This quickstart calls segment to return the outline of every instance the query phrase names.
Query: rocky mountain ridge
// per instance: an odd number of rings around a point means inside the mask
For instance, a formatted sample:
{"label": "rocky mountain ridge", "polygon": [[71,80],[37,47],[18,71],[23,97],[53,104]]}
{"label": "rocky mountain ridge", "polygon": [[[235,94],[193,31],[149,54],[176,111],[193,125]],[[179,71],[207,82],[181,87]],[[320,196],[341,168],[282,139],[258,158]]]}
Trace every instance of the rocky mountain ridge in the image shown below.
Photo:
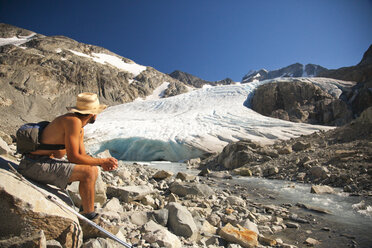
{"label": "rocky mountain ridge", "polygon": [[214,86],[221,85],[229,85],[234,83],[233,79],[227,78],[223,80],[211,82],[212,81],[207,81],[188,73],[177,70],[176,70],[168,75],[172,76],[171,77],[176,79],[184,83],[189,86],[197,88],[201,88],[205,85],[210,85]]}
{"label": "rocky mountain ridge", "polygon": [[310,64],[304,65],[299,63],[295,63],[286,67],[275,70],[269,71],[265,69],[253,70],[247,73],[242,79],[242,83],[247,83],[255,81],[261,81],[269,79],[272,79],[280,77],[313,77],[317,76],[322,72],[328,70],[320,65]]}
{"label": "rocky mountain ridge", "polygon": [[74,106],[77,94],[86,91],[97,93],[104,104],[113,105],[132,101],[137,98],[143,98],[150,94],[158,87],[164,83],[169,83],[168,87],[164,93],[164,97],[179,94],[187,91],[186,86],[181,82],[150,67],[141,66],[128,59],[117,55],[101,47],[80,43],[64,36],[58,36],[48,37],[6,24],[0,24],[0,110],[3,114],[0,122],[2,131],[11,133],[22,123],[43,120],[49,120],[60,114],[66,112],[66,106]]}

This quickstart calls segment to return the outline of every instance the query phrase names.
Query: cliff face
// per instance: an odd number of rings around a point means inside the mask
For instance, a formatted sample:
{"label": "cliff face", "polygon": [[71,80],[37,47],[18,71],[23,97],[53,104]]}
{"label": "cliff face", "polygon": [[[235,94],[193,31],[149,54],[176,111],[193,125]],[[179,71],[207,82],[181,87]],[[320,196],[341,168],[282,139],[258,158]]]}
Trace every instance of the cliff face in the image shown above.
{"label": "cliff face", "polygon": [[179,81],[150,67],[141,66],[126,58],[121,57],[104,48],[77,42],[69,38],[61,36],[48,37],[6,24],[0,24],[0,110],[3,114],[0,122],[2,131],[12,133],[21,123],[42,120],[49,120],[60,114],[66,112],[66,106],[74,106],[77,93],[88,91],[97,93],[104,104],[113,105],[132,101],[139,97],[144,97],[151,94],[153,90],[165,82],[169,83],[168,95],[176,95],[186,91],[185,85]]}
{"label": "cliff face", "polygon": [[354,66],[339,68],[341,69],[323,71],[319,76],[349,81],[353,81],[359,83],[353,88],[354,94],[349,96],[345,96],[350,103],[355,114],[359,115],[366,109],[372,105],[372,46],[371,44],[367,51],[365,52],[361,62]]}

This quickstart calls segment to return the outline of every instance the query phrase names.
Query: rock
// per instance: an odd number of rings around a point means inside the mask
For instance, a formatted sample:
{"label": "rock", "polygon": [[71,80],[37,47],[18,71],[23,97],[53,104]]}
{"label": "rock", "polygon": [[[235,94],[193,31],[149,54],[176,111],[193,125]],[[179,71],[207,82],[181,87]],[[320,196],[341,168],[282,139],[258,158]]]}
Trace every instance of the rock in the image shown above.
{"label": "rock", "polygon": [[10,135],[7,134],[0,130],[0,139],[4,140],[7,144],[8,145],[10,145],[14,142],[13,141]]}
{"label": "rock", "polygon": [[260,243],[267,246],[275,246],[277,243],[277,241],[273,239],[268,238],[261,235],[260,235],[258,240],[259,240]]}
{"label": "rock", "polygon": [[326,214],[331,214],[331,212],[325,209],[319,207],[307,205],[308,204],[298,203],[297,202],[296,206],[309,210],[314,212]]}
{"label": "rock", "polygon": [[135,212],[130,215],[131,222],[139,226],[141,226],[145,224],[149,221],[148,214],[147,212],[142,211],[140,212]]}
{"label": "rock", "polygon": [[161,247],[172,248],[179,248],[183,246],[177,236],[167,230],[167,229],[151,220],[152,221],[150,221],[144,225],[143,230],[142,229],[144,239],[151,244],[155,243]]}
{"label": "rock", "polygon": [[287,146],[280,148],[279,150],[278,148],[278,153],[282,155],[284,155],[291,154],[293,151],[291,146]]}
{"label": "rock", "polygon": [[47,248],[63,248],[62,246],[58,241],[54,240],[50,240],[46,241],[46,244]]}
{"label": "rock", "polygon": [[103,207],[103,210],[106,211],[122,212],[123,210],[123,209],[122,205],[121,205],[119,200],[116,198],[115,197],[111,198],[108,202],[107,201]]}
{"label": "rock", "polygon": [[240,226],[237,228],[228,223],[228,224],[221,228],[219,232],[219,235],[223,238],[229,242],[237,243],[241,245],[243,247],[254,247],[258,245],[258,237],[257,233]]}
{"label": "rock", "polygon": [[224,172],[212,172],[207,175],[207,177],[215,178],[224,179],[232,179],[232,178],[231,174],[227,171],[222,171]]}
{"label": "rock", "polygon": [[126,181],[130,180],[132,175],[131,172],[130,172],[125,168],[120,168],[118,169],[112,173],[116,176],[117,176],[124,181]]}
{"label": "rock", "polygon": [[169,213],[168,210],[169,209],[160,209],[151,213],[153,219],[159,224],[163,226],[167,226]]}
{"label": "rock", "polygon": [[9,154],[11,154],[11,150],[6,142],[1,138],[0,139],[0,155]]}
{"label": "rock", "polygon": [[246,207],[246,203],[242,198],[235,196],[228,196],[226,199],[227,202],[229,202],[229,204],[243,207],[243,208]]}
{"label": "rock", "polygon": [[46,238],[43,230],[39,230],[41,231],[36,231],[35,233],[29,234],[20,234],[22,235],[18,237],[14,237],[4,240],[0,240],[0,247],[6,248],[7,247],[15,247],[13,248],[22,247],[29,247],[42,248],[46,248]]}
{"label": "rock", "polygon": [[315,166],[313,167],[309,170],[309,171],[312,176],[316,179],[324,179],[328,177],[329,177],[329,171],[326,167],[322,166]]}
{"label": "rock", "polygon": [[176,176],[176,178],[181,180],[184,181],[193,181],[195,180],[196,176],[192,175],[182,172],[178,172]]}
{"label": "rock", "polygon": [[217,232],[217,228],[212,225],[206,220],[204,220],[201,225],[199,229],[199,231],[202,235],[207,236],[212,236],[216,234]]}
{"label": "rock", "polygon": [[[83,234],[84,238],[84,240],[92,238],[96,238],[100,237],[107,238],[106,234],[103,233],[91,225],[86,222],[86,221],[79,219]],[[101,215],[92,220],[94,223],[111,233],[115,235],[119,231],[120,227],[119,226],[104,219],[102,215]]]}
{"label": "rock", "polygon": [[249,168],[245,167],[239,167],[241,168],[234,169],[233,172],[238,175],[243,176],[247,176],[249,177],[253,175],[251,170]]}
{"label": "rock", "polygon": [[256,224],[248,219],[245,219],[245,220],[239,223],[242,227],[247,228],[247,229],[252,231],[258,234],[260,234],[258,229],[257,224]]}
{"label": "rock", "polygon": [[297,152],[309,149],[310,147],[311,149],[311,145],[310,143],[306,143],[301,141],[296,142],[293,146],[292,144],[292,149]]}
{"label": "rock", "polygon": [[312,185],[311,187],[311,191],[310,191],[311,193],[320,194],[334,194],[335,192],[333,188],[329,186],[325,185]]}
{"label": "rock", "polygon": [[121,187],[109,186],[107,189],[107,193],[108,197],[113,198],[111,197],[116,197],[120,200],[125,202],[128,203],[132,201],[141,200],[147,195],[154,193],[154,190],[148,186],[144,185],[139,185],[141,186],[129,186]]}
{"label": "rock", "polygon": [[299,229],[300,227],[301,226],[297,223],[291,222],[287,222],[286,225],[288,228],[294,228]]}
{"label": "rock", "polygon": [[[0,194],[2,199],[0,202],[0,209],[2,209],[2,213],[0,216],[0,223],[7,223],[7,225],[0,225],[0,236],[3,237],[10,235],[19,235],[26,232],[35,232],[43,229],[46,239],[54,239],[58,241],[63,245],[67,247],[80,247],[82,243],[82,231],[76,216],[58,206],[50,201],[41,193],[18,179],[13,173],[0,169]],[[51,193],[44,191],[49,195]]]}
{"label": "rock", "polygon": [[169,211],[168,222],[169,229],[175,234],[193,240],[197,237],[198,230],[191,214],[187,209],[187,208],[178,203],[169,203],[167,207],[168,211]]}
{"label": "rock", "polygon": [[189,159],[186,163],[188,168],[197,168],[201,162],[201,159],[199,158],[192,158],[194,159]]}
{"label": "rock", "polygon": [[317,240],[312,238],[307,238],[305,241],[306,244],[311,245],[318,245],[321,243]]}
{"label": "rock", "polygon": [[123,246],[119,243],[113,240],[112,239],[99,237],[100,238],[92,239],[88,240],[87,242],[83,244],[82,248],[101,248],[105,247],[116,248],[122,248]]}
{"label": "rock", "polygon": [[162,171],[157,171],[153,176],[154,179],[158,180],[162,180],[167,178],[173,176],[173,174],[174,173],[170,172],[164,170],[160,170]]}
{"label": "rock", "polygon": [[307,173],[301,172],[297,174],[296,179],[298,181],[303,182],[305,178],[306,174]]}
{"label": "rock", "polygon": [[205,184],[193,183],[181,183],[175,182],[170,185],[170,191],[175,194],[179,196],[194,195],[200,196],[207,197],[214,194],[214,192],[209,186]]}
{"label": "rock", "polygon": [[342,92],[342,85],[350,85],[354,84],[350,82],[341,82],[337,80],[329,79],[287,78],[273,79],[268,83],[260,86],[256,89],[252,99],[251,107],[255,111],[261,114],[272,117],[297,122],[303,122],[313,124],[342,125],[352,120],[352,112],[349,108],[346,103],[339,99]]}
{"label": "rock", "polygon": [[210,173],[212,172],[208,169],[206,168],[204,168],[199,172],[198,176],[206,176]]}

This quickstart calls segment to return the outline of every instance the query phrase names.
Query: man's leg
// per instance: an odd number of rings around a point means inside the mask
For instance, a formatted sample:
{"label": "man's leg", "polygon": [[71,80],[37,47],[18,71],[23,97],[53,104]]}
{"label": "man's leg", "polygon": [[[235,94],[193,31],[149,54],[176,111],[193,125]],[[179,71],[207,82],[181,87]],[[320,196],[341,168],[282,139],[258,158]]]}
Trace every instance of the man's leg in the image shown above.
{"label": "man's leg", "polygon": [[81,197],[83,209],[84,214],[85,213],[89,213],[94,212],[95,185],[96,180],[98,176],[98,170],[97,166],[83,165],[75,165],[69,180],[71,182],[75,181],[79,181],[79,193]]}

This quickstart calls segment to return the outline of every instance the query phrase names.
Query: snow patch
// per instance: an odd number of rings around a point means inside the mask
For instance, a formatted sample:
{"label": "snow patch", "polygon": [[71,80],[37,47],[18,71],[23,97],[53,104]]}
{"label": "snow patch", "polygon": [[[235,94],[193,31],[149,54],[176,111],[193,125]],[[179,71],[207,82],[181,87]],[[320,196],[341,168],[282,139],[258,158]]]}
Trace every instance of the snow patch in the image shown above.
{"label": "snow patch", "polygon": [[115,56],[102,53],[92,53],[92,55],[88,55],[77,51],[72,50],[68,50],[70,51],[76,55],[87,58],[91,59],[96,62],[102,64],[108,64],[117,68],[124,71],[132,73],[135,77],[139,75],[142,71],[146,70],[146,66],[139,65],[133,62],[134,63],[128,63],[124,62],[121,58]]}
{"label": "snow patch", "polygon": [[22,36],[16,37],[16,36],[9,38],[0,38],[0,46],[8,45],[13,44],[11,45],[19,46],[33,39],[36,34],[37,33],[32,33],[31,35],[27,36]]}

